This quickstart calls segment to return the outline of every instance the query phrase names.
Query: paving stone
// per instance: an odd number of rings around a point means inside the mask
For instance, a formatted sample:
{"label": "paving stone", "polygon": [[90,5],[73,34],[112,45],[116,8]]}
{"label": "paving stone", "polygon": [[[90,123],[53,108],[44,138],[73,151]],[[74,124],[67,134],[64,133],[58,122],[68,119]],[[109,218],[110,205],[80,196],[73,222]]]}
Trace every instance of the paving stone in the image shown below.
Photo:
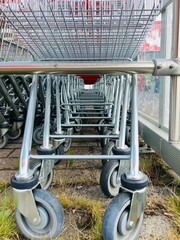
{"label": "paving stone", "polygon": [[5,184],[10,183],[11,178],[16,172],[17,171],[11,170],[0,170],[0,183]]}
{"label": "paving stone", "polygon": [[12,149],[0,149],[0,158],[4,158],[2,157],[6,158],[12,151]]}
{"label": "paving stone", "polygon": [[8,145],[3,149],[20,149],[21,147],[21,143],[8,143]]}
{"label": "paving stone", "polygon": [[0,158],[0,170],[6,170],[4,169],[11,170],[9,169],[13,170],[17,169],[18,165],[18,163],[19,159],[17,158],[12,158],[9,157],[5,158]]}
{"label": "paving stone", "polygon": [[10,155],[9,157],[14,158],[16,158],[20,156],[21,149],[15,149]]}

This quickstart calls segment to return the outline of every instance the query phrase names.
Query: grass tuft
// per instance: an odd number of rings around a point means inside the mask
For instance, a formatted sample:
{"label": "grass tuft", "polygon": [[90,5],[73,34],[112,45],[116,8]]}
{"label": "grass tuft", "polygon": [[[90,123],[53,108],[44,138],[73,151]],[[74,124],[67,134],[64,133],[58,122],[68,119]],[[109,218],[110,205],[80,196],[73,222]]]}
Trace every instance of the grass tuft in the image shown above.
{"label": "grass tuft", "polygon": [[14,207],[12,199],[9,195],[4,195],[1,197],[0,206],[0,239],[4,239],[2,240],[9,239],[13,239],[16,237],[14,236],[18,236],[18,232],[15,221],[14,216]]}
{"label": "grass tuft", "polygon": [[0,193],[1,193],[7,188],[10,186],[10,183],[4,182],[0,182]]}
{"label": "grass tuft", "polygon": [[172,191],[170,196],[167,197],[166,202],[166,206],[169,212],[169,215],[168,215],[172,220],[178,232],[180,233],[180,196],[178,195],[173,191]]}
{"label": "grass tuft", "polygon": [[20,162],[19,158],[17,158],[14,164],[13,169],[14,170],[18,171],[19,170],[19,166]]}
{"label": "grass tuft", "polygon": [[140,165],[141,171],[145,173],[153,183],[154,185],[163,186],[170,186],[176,184],[176,183],[173,176],[170,174],[168,165],[156,154],[154,153],[150,154],[141,154],[140,161]]}

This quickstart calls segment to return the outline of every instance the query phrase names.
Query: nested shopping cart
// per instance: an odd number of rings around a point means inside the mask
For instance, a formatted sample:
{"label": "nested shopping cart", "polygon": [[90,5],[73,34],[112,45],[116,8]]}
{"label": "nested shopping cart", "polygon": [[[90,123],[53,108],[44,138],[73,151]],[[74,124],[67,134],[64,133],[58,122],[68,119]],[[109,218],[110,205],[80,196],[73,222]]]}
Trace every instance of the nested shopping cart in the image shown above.
{"label": "nested shopping cart", "polygon": [[[139,155],[137,105],[137,73],[152,73],[156,75],[180,75],[178,60],[168,60],[164,59],[147,62],[135,62],[140,47],[155,18],[159,14],[161,7],[161,0],[104,0],[100,1],[92,0],[31,0],[13,1],[0,0],[1,46],[1,53],[0,74],[32,74],[32,82],[20,159],[20,165],[19,170],[11,180],[16,206],[16,221],[23,234],[30,239],[55,239],[63,229],[64,215],[62,206],[54,195],[47,191],[52,181],[54,165],[65,159],[96,159],[103,160],[103,168],[100,181],[103,192],[109,196],[114,197],[106,210],[103,220],[102,234],[104,239],[109,240],[125,239],[129,240],[136,239],[143,221],[143,216],[148,179],[146,175],[139,171]],[[69,149],[72,138],[100,138],[103,149],[103,155],[64,155],[64,148]],[[40,140],[40,145],[36,155],[31,154],[31,149],[34,123],[40,101],[36,93],[41,90],[41,102],[44,102],[43,119],[39,128],[34,134],[35,140]],[[74,132],[80,132],[82,127],[96,127],[100,135],[80,135]],[[84,87],[87,83],[94,84],[89,90]],[[44,95],[45,101],[42,100]]]}

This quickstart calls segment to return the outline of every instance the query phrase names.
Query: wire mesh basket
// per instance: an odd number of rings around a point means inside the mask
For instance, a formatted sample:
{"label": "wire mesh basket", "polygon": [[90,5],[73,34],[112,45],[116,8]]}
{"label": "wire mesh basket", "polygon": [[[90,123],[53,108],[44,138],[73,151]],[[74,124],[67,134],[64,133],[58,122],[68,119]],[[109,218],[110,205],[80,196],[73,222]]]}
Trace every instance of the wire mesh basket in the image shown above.
{"label": "wire mesh basket", "polygon": [[[14,42],[14,36],[17,36],[17,46],[21,42],[28,53],[32,55],[34,60],[40,60],[83,61],[104,61],[124,59],[129,58],[134,59],[137,55],[140,47],[144,39],[156,16],[159,14],[161,5],[160,0],[108,0],[99,1],[95,0],[10,0],[0,0],[0,13],[1,21],[11,33],[12,37],[11,41]],[[7,61],[8,57],[3,60]],[[11,56],[10,60],[14,60]]]}
{"label": "wire mesh basket", "polygon": [[0,61],[26,61],[34,59],[28,49],[24,46],[23,42],[15,32],[11,26],[8,21],[7,21],[2,17],[0,17]]}

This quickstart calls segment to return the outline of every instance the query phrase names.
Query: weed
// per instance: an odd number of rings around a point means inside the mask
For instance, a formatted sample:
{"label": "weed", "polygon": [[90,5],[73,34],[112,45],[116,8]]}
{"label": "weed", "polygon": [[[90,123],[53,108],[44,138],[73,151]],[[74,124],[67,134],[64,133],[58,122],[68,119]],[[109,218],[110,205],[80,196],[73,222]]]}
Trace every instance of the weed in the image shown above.
{"label": "weed", "polygon": [[180,197],[175,193],[177,192],[171,191],[171,195],[168,196],[166,200],[166,206],[170,214],[168,216],[170,217],[177,228],[180,234]]}
{"label": "weed", "polygon": [[13,214],[14,210],[14,207],[12,199],[9,195],[5,194],[6,195],[2,196],[0,203],[0,239],[10,239],[15,237],[18,233],[16,226],[15,221]]}
{"label": "weed", "polygon": [[10,186],[10,184],[5,182],[0,182],[0,192],[1,194],[4,190],[6,188]]}
{"label": "weed", "polygon": [[74,160],[72,159],[68,159],[66,163],[66,167],[69,168],[73,168]]}
{"label": "weed", "polygon": [[73,155],[74,153],[74,152],[72,148],[71,148],[65,153],[68,155]]}
{"label": "weed", "polygon": [[153,153],[154,154],[147,154],[149,155],[142,154],[140,160],[140,167],[142,171],[146,174],[153,183],[153,184],[163,186],[172,185],[174,184],[174,180],[173,176],[168,172],[169,168],[167,165],[157,154]]}

